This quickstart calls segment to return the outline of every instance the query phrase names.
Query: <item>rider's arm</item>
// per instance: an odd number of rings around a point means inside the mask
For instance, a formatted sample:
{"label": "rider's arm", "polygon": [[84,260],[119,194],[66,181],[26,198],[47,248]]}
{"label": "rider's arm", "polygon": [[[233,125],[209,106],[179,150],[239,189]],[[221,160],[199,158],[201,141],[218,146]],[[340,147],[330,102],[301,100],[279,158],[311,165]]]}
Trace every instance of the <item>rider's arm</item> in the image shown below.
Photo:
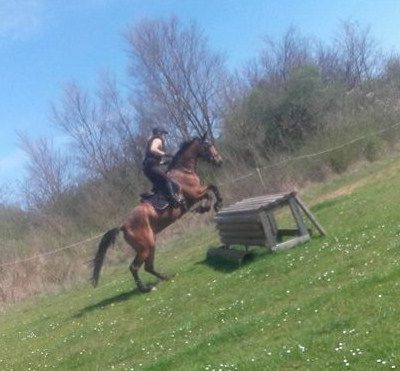
{"label": "rider's arm", "polygon": [[162,149],[162,143],[161,139],[157,138],[155,138],[152,143],[150,149],[150,151],[156,155],[160,156],[164,156],[165,154],[164,150],[163,152]]}

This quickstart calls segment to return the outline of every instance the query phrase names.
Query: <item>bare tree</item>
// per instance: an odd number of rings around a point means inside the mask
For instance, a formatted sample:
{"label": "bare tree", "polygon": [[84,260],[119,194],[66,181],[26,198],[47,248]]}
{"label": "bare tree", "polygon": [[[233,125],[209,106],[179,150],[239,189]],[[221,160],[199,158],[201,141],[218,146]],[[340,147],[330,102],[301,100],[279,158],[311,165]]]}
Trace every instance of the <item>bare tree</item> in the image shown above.
{"label": "bare tree", "polygon": [[1,185],[0,186],[0,206],[6,205],[11,197],[10,198],[11,193],[9,188],[7,185],[3,184]]}
{"label": "bare tree", "polygon": [[76,149],[76,156],[80,165],[92,175],[100,175],[106,179],[118,167],[131,164],[133,162],[139,163],[141,156],[137,143],[134,129],[133,114],[118,91],[115,79],[108,74],[102,74],[100,81],[100,87],[96,98],[91,97],[78,86],[74,84],[67,85],[64,90],[63,100],[59,106],[53,105],[53,119],[57,126],[67,133]]}
{"label": "bare tree", "polygon": [[264,69],[265,78],[266,78],[268,82],[278,84],[286,83],[290,74],[293,70],[312,62],[312,53],[309,40],[301,36],[299,32],[294,27],[290,27],[279,41],[275,41],[267,37],[265,40],[266,46],[261,55],[261,63]]}
{"label": "bare tree", "polygon": [[111,130],[115,138],[114,156],[121,165],[122,163],[129,164],[135,163],[139,167],[143,159],[143,139],[137,131],[137,126],[134,120],[134,114],[133,109],[121,95],[115,77],[108,73],[104,73],[101,77],[99,95],[101,104],[108,118]]}
{"label": "bare tree", "polygon": [[137,85],[134,95],[134,105],[136,109],[138,122],[144,129],[157,125],[168,127],[177,138],[188,138],[192,133],[203,134],[206,129],[211,133],[218,127],[220,111],[220,91],[224,75],[223,61],[220,55],[210,50],[206,39],[194,24],[184,27],[174,18],[167,20],[146,20],[131,28],[126,34],[131,60],[130,73]]}
{"label": "bare tree", "polygon": [[381,53],[378,48],[377,43],[370,33],[370,26],[363,29],[355,22],[346,21],[342,23],[336,41],[336,47],[338,51],[343,78],[348,86],[352,88],[359,85],[363,82],[372,78],[380,68],[379,58]]}
{"label": "bare tree", "polygon": [[23,134],[19,134],[19,144],[21,149],[25,152],[28,157],[26,182],[24,192],[28,203],[32,206],[39,207],[49,203],[54,204],[67,189],[69,182],[69,166],[67,158],[62,154],[60,150],[55,149],[53,143],[43,138],[33,141]]}
{"label": "bare tree", "polygon": [[340,63],[339,54],[338,50],[332,47],[326,46],[320,42],[317,44],[316,55],[316,63],[320,69],[321,73],[325,80],[332,81],[339,81],[341,77],[341,68]]}

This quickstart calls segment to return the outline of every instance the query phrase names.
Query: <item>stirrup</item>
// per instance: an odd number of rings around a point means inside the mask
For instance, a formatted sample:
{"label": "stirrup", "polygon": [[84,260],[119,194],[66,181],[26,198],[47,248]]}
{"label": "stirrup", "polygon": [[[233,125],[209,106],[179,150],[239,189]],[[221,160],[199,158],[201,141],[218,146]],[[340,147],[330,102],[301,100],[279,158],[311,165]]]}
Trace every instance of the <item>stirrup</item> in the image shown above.
{"label": "stirrup", "polygon": [[170,203],[173,208],[179,208],[183,206],[186,210],[186,201],[184,197],[180,195],[175,195],[169,198]]}

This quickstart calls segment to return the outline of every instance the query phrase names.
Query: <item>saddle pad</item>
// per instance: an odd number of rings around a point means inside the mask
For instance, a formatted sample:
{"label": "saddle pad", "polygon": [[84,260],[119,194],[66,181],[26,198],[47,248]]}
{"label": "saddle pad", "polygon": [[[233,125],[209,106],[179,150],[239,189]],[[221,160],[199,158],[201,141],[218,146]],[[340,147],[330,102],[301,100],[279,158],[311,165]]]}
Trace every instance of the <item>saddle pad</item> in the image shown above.
{"label": "saddle pad", "polygon": [[[151,204],[155,209],[159,211],[163,211],[169,207],[170,205],[169,201],[164,195],[161,191],[157,191],[154,193],[143,193],[141,196],[141,202],[147,202]],[[179,192],[180,190],[179,186],[175,183],[172,183],[173,189],[175,193]]]}
{"label": "saddle pad", "polygon": [[145,196],[142,196],[141,202],[146,202],[151,204],[156,210],[161,211],[162,211],[168,208],[170,204],[169,203],[169,202],[164,195],[158,192],[157,193]]}

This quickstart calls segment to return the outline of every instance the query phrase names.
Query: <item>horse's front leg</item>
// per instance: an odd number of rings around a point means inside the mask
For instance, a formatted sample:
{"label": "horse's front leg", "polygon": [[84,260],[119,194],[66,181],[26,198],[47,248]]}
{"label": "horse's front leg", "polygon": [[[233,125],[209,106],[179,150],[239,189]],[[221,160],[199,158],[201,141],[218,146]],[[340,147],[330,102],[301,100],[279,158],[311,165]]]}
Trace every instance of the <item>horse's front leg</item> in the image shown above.
{"label": "horse's front leg", "polygon": [[215,196],[216,201],[214,204],[214,210],[217,212],[221,209],[223,201],[222,197],[219,191],[218,187],[213,184],[211,184],[207,186],[207,190],[213,192]]}
{"label": "horse's front leg", "polygon": [[145,266],[145,271],[155,276],[161,280],[166,281],[173,277],[173,275],[168,275],[164,273],[157,272],[154,267],[155,247],[155,245],[153,245],[150,251],[150,253],[148,257],[144,262]]}
{"label": "horse's front leg", "polygon": [[208,201],[206,205],[201,205],[195,208],[194,211],[200,213],[204,213],[210,211],[212,206],[212,198],[210,194],[211,191],[214,194],[216,202],[214,204],[214,210],[217,212],[221,209],[222,205],[222,198],[220,194],[219,190],[215,185],[211,184],[202,189],[202,190],[198,192],[197,198],[199,201],[202,200],[206,199]]}
{"label": "horse's front leg", "polygon": [[[193,209],[193,213],[194,212],[201,214],[208,212],[211,210],[212,202],[212,198],[208,191],[206,190],[205,189],[203,196],[198,198],[200,199],[199,202],[200,204]],[[206,199],[206,203],[201,202]]]}

